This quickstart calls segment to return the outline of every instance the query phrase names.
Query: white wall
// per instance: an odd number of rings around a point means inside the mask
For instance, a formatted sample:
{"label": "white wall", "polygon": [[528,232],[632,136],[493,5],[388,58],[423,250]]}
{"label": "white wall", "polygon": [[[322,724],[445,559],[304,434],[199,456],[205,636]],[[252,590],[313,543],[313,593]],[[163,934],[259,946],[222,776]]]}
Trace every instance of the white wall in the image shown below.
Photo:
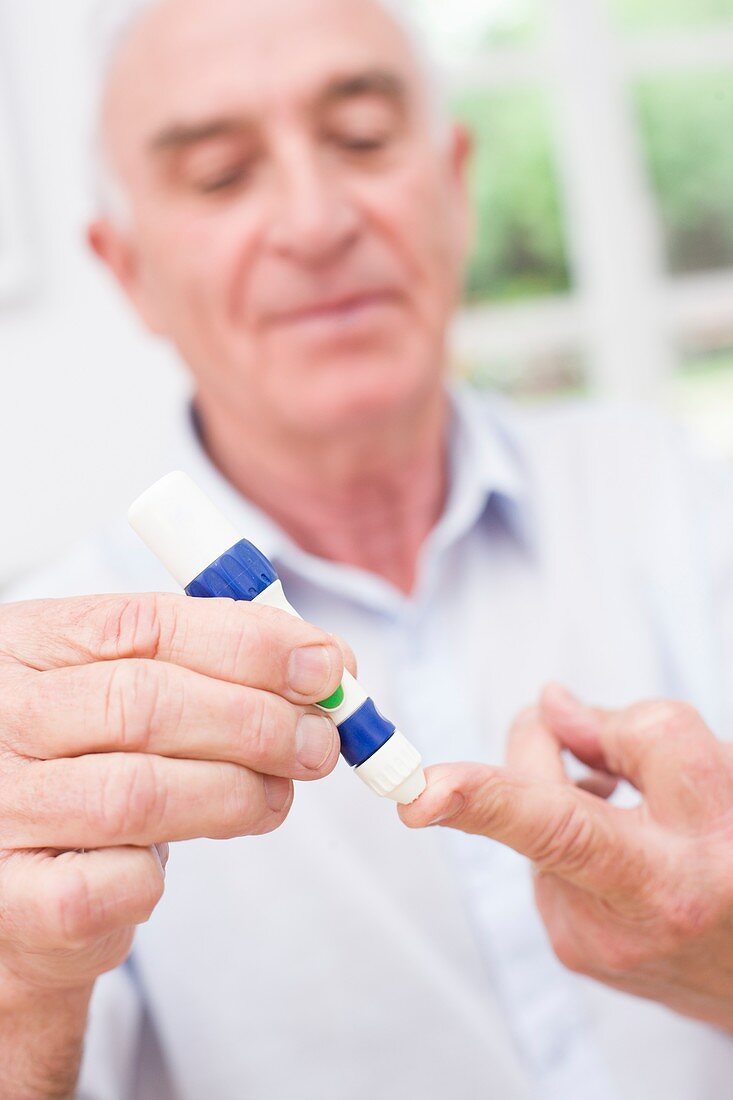
{"label": "white wall", "polygon": [[127,503],[158,474],[174,429],[170,410],[185,393],[185,380],[168,351],[143,334],[115,288],[87,252],[83,231],[89,208],[87,119],[90,113],[91,81],[88,55],[90,0],[0,0],[0,62],[11,85],[13,114],[22,137],[22,192],[32,234],[32,283],[21,300],[0,304],[0,498],[3,520],[0,541],[0,584],[27,567],[54,556],[103,520],[123,512]]}

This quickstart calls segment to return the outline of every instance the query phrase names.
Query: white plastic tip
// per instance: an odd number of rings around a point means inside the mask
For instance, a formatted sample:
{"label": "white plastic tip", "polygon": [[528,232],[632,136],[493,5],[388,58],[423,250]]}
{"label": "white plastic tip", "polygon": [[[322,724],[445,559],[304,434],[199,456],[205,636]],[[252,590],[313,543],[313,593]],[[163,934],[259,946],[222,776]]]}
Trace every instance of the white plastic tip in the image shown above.
{"label": "white plastic tip", "polygon": [[422,761],[419,753],[400,731],[395,731],[391,738],[369,759],[363,764],[354,769],[356,774],[378,795],[406,805],[416,800],[426,788],[426,780],[422,767]]}
{"label": "white plastic tip", "polygon": [[425,790],[427,786],[427,781],[424,771],[421,766],[406,780],[386,796],[397,803],[403,805],[409,805],[417,799]]}
{"label": "white plastic tip", "polygon": [[128,520],[135,531],[183,589],[219,557],[241,540],[242,536],[187,474],[177,471],[163,477],[137,499],[129,509]]}

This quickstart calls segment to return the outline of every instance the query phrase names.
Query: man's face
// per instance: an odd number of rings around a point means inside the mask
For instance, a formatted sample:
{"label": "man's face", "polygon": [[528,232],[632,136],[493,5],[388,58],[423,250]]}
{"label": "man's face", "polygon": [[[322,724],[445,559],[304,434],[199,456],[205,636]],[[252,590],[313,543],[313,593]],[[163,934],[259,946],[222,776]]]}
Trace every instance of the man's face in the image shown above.
{"label": "man's face", "polygon": [[467,219],[463,183],[464,144],[458,134],[439,142],[421,71],[401,31],[373,0],[163,0],[139,21],[115,62],[105,99],[103,123],[110,158],[130,202],[130,225],[122,230],[104,221],[92,228],[93,243],[114,269],[149,326],[174,341],[202,389],[233,412],[246,407],[285,430],[351,430],[369,418],[405,408],[438,383],[443,368],[445,331],[459,292],[466,245]]}

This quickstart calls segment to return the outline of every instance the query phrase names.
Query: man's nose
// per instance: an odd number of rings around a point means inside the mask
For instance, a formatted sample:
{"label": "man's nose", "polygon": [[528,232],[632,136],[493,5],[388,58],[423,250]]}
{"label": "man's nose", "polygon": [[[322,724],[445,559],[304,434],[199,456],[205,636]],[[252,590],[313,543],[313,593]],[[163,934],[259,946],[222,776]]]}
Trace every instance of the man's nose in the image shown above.
{"label": "man's nose", "polygon": [[358,208],[343,182],[337,176],[336,170],[315,155],[301,156],[290,160],[282,169],[276,192],[272,199],[269,244],[279,253],[301,263],[313,266],[324,266],[342,257],[358,238],[361,220]]}

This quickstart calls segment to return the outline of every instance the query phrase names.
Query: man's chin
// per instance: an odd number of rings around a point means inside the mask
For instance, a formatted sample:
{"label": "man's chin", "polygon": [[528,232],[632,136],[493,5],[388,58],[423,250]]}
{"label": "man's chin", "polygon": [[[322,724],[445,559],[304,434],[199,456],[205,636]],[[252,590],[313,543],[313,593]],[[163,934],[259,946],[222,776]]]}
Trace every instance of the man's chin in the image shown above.
{"label": "man's chin", "polygon": [[309,377],[307,373],[280,395],[279,403],[284,414],[295,430],[316,434],[362,433],[366,430],[376,430],[379,425],[409,411],[429,386],[425,372],[394,364],[383,365],[363,365],[357,369],[344,365],[343,369],[331,371],[315,370]]}

